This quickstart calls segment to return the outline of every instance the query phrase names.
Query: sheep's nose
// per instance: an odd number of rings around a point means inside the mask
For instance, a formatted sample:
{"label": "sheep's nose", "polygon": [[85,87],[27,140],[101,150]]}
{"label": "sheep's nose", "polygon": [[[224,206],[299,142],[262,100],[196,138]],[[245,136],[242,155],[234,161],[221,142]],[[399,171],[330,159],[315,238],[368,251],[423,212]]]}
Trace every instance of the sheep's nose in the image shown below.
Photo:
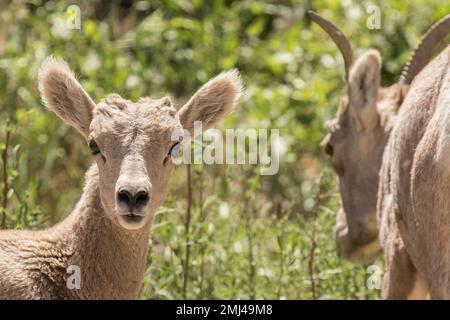
{"label": "sheep's nose", "polygon": [[128,208],[131,211],[139,211],[147,205],[150,199],[149,193],[145,190],[141,190],[136,192],[133,192],[127,189],[122,189],[117,192],[117,200],[120,206]]}

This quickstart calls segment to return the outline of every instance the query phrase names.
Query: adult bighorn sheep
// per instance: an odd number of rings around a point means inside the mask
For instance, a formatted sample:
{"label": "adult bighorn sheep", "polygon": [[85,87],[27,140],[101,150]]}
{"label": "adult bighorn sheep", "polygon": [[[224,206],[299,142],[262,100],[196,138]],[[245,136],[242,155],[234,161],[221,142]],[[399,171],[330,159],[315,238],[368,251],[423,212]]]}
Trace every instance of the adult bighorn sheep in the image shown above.
{"label": "adult bighorn sheep", "polygon": [[[386,147],[381,168],[378,201],[378,216],[380,227],[380,240],[385,251],[387,267],[384,279],[383,297],[390,299],[401,299],[409,297],[425,298],[428,291],[433,299],[450,299],[450,44],[441,54],[432,61],[414,78],[399,114]],[[450,29],[450,24],[447,20],[447,29]]]}
{"label": "adult bighorn sheep", "polygon": [[[232,109],[241,91],[242,85],[237,71],[231,71],[220,74],[201,87],[193,97],[177,112],[169,97],[158,99],[143,98],[136,102],[129,101],[116,94],[111,94],[96,105],[76,79],[66,63],[50,58],[43,63],[38,76],[42,99],[49,109],[80,132],[87,141],[95,161],[86,174],[86,184],[81,198],[72,213],[64,220],[50,229],[36,232],[26,231],[0,231],[0,299],[136,299],[143,278],[149,241],[149,234],[155,210],[160,206],[166,195],[169,174],[172,168],[171,151],[178,147],[179,141],[173,141],[174,132],[186,129],[192,133],[195,121],[201,121],[203,129],[211,127]],[[78,290],[66,287],[69,266],[79,266],[82,287]]]}
{"label": "adult bighorn sheep", "polygon": [[377,214],[376,215],[379,172],[385,147],[397,117],[398,113],[412,80],[431,59],[434,50],[450,31],[450,14],[431,27],[403,70],[399,82],[384,88],[380,88],[380,71],[381,61],[380,54],[375,50],[369,50],[354,61],[350,43],[340,29],[331,22],[309,10],[309,17],[329,34],[338,47],[344,59],[347,89],[347,95],[341,98],[336,118],[327,123],[328,134],[323,141],[325,151],[330,157],[332,165],[338,176],[343,208],[338,211],[335,233],[338,250],[343,257],[358,262],[367,263],[373,260],[381,251],[378,236]]}

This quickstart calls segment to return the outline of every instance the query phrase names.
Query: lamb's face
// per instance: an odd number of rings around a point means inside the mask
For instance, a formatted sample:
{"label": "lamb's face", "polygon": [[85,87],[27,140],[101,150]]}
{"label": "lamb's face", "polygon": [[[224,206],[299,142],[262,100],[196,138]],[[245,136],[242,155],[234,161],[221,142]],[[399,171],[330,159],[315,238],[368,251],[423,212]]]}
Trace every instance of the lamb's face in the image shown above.
{"label": "lamb's face", "polygon": [[113,94],[102,101],[94,108],[88,141],[89,146],[99,169],[99,186],[102,203],[109,217],[127,229],[138,229],[147,224],[151,221],[155,211],[164,200],[170,171],[173,166],[172,155],[176,156],[180,146],[183,129],[176,111],[169,97],[156,100],[148,98],[142,99],[136,103],[126,100],[117,95]]}
{"label": "lamb's face", "polygon": [[222,73],[201,87],[183,107],[177,112],[168,97],[156,100],[148,98],[141,99],[137,102],[128,101],[113,93],[96,105],[75,78],[66,63],[49,58],[43,64],[39,72],[39,87],[44,103],[62,119],[77,129],[86,139],[98,167],[99,175],[99,189],[103,207],[108,217],[124,228],[134,230],[149,226],[155,211],[164,199],[172,162],[170,155],[176,154],[181,137],[194,134],[194,122],[201,122],[204,131],[215,124],[232,109],[240,93],[242,85],[237,71]]}

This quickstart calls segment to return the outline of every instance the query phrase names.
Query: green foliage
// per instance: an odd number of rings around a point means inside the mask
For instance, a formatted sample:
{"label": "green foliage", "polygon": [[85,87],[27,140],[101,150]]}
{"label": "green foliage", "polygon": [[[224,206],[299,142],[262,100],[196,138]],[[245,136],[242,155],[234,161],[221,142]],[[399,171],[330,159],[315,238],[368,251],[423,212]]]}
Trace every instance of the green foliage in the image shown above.
{"label": "green foliage", "polygon": [[[129,7],[121,6],[120,2],[80,1],[82,29],[63,32],[55,26],[65,17],[69,1],[17,0],[0,4],[0,132],[3,151],[7,129],[11,131],[6,160],[7,179],[6,190],[2,171],[1,196],[7,194],[6,223],[7,228],[43,228],[57,222],[71,211],[81,193],[84,171],[91,161],[88,149],[80,136],[41,106],[36,78],[39,65],[48,54],[64,58],[81,78],[81,83],[96,101],[113,91],[132,99],[145,96],[159,97],[171,93],[179,106],[203,83],[222,70],[238,67],[243,76],[246,91],[234,113],[221,124],[222,128],[281,128],[283,152],[280,172],[274,176],[259,176],[258,167],[238,166],[194,166],[190,168],[192,180],[189,187],[186,179],[187,167],[177,168],[172,176],[170,194],[164,206],[159,210],[153,227],[146,275],[141,292],[141,299],[206,298],[341,299],[377,298],[378,291],[365,289],[365,268],[341,261],[337,256],[333,236],[333,227],[339,202],[335,178],[321,152],[319,144],[324,134],[323,122],[333,117],[339,96],[345,92],[342,61],[336,48],[324,32],[304,18],[306,9],[314,9],[336,22],[350,38],[355,49],[377,48],[383,57],[382,82],[387,85],[395,82],[404,63],[426,29],[435,21],[450,11],[450,3],[441,0],[373,1],[381,8],[382,30],[368,30],[366,25],[368,2],[316,0],[279,1],[181,0],[138,1]],[[188,188],[192,190],[191,222],[188,229],[185,224]],[[191,252],[186,264],[186,248]],[[312,280],[317,284],[313,294]]]}

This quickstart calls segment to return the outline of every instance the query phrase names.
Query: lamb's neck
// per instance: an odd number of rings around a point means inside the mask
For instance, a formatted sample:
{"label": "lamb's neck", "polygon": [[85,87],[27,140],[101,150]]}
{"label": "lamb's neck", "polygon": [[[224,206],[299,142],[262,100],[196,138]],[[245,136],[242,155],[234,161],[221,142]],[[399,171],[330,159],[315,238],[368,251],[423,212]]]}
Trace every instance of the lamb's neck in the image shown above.
{"label": "lamb's neck", "polygon": [[72,249],[73,255],[70,262],[80,268],[81,278],[81,287],[76,294],[86,298],[136,298],[144,275],[149,239],[149,227],[144,230],[134,231],[125,230],[110,219],[106,214],[101,203],[98,185],[98,170],[95,163],[89,170],[86,176],[86,185],[82,197],[73,212],[65,223],[65,228],[71,236],[68,239],[68,244]]}

